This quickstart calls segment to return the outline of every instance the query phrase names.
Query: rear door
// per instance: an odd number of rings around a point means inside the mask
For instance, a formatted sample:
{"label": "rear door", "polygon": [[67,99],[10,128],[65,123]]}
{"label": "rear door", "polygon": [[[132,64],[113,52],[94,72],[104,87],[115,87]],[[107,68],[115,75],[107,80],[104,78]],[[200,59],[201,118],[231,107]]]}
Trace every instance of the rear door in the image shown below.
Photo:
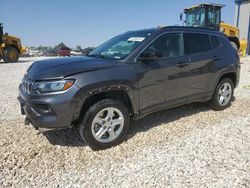
{"label": "rear door", "polygon": [[190,83],[188,87],[189,93],[192,93],[193,96],[197,94],[197,97],[202,97],[208,95],[208,92],[212,91],[213,85],[213,81],[215,78],[214,74],[216,71],[216,63],[219,59],[218,53],[217,55],[213,49],[213,48],[210,37],[208,34],[198,33],[184,33],[185,53],[185,54],[189,56],[191,62],[190,67],[191,68],[189,80]]}

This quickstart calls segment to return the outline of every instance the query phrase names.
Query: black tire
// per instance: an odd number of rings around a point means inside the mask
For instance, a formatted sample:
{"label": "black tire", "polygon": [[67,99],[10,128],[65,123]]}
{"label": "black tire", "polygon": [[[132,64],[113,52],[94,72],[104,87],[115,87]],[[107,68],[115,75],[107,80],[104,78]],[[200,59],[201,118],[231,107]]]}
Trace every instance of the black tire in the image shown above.
{"label": "black tire", "polygon": [[[101,150],[106,149],[119,144],[122,142],[127,134],[129,127],[130,123],[130,119],[128,111],[126,107],[123,103],[118,100],[109,99],[105,99],[96,103],[90,107],[87,111],[79,128],[80,135],[81,137],[88,145],[93,150]],[[96,115],[102,110],[109,107],[111,107],[119,109],[122,114],[124,118],[124,124],[121,132],[117,138],[110,142],[106,142],[106,143],[98,141],[94,136],[92,133],[92,128],[91,130],[92,123]]]}
{"label": "black tire", "polygon": [[17,49],[13,47],[10,46],[8,47],[4,50],[3,58],[4,62],[9,63],[17,62],[19,58],[19,53]]}
{"label": "black tire", "polygon": [[[230,106],[233,99],[234,91],[234,85],[231,79],[227,78],[225,78],[221,80],[217,86],[215,91],[213,97],[210,102],[210,105],[212,109],[218,111],[223,110],[229,107]],[[223,84],[224,84],[227,83],[231,86],[231,95],[228,102],[226,104],[222,105],[220,104],[219,99],[219,94],[220,88],[221,88]]]}

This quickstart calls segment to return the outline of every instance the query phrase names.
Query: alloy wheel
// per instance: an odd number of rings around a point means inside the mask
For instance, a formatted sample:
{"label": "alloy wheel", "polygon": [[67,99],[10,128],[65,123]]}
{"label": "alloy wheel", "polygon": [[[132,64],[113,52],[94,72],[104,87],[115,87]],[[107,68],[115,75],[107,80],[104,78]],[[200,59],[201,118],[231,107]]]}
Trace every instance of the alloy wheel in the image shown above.
{"label": "alloy wheel", "polygon": [[221,106],[226,106],[230,100],[232,95],[232,88],[230,84],[228,83],[223,83],[219,89],[218,96],[218,101]]}
{"label": "alloy wheel", "polygon": [[100,142],[104,143],[111,142],[117,138],[121,133],[123,129],[124,125],[124,117],[122,113],[118,108],[112,107],[108,107],[101,110],[101,111],[97,113],[92,122],[91,129],[91,131],[95,139]]}

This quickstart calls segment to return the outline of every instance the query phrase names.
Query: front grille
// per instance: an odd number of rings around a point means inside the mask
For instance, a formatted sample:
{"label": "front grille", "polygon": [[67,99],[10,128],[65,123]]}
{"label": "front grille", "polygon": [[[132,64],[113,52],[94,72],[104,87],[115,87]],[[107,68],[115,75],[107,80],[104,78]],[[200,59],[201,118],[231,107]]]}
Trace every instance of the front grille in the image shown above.
{"label": "front grille", "polygon": [[25,92],[23,93],[30,94],[32,90],[32,87],[34,83],[33,81],[26,79],[28,78],[23,78],[22,83],[22,90]]}

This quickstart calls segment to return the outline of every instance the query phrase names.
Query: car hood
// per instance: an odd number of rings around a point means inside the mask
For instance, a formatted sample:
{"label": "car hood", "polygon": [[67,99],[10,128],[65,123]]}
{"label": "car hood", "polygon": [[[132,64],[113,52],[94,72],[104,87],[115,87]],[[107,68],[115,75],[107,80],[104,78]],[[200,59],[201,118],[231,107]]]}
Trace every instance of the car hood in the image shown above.
{"label": "car hood", "polygon": [[35,80],[46,80],[57,79],[61,79],[68,76],[83,72],[95,70],[108,68],[114,66],[116,62],[115,60],[111,60],[98,58],[88,57],[66,57],[62,58],[59,58],[43,60],[34,62],[29,68],[27,71],[27,75],[28,79]]}

